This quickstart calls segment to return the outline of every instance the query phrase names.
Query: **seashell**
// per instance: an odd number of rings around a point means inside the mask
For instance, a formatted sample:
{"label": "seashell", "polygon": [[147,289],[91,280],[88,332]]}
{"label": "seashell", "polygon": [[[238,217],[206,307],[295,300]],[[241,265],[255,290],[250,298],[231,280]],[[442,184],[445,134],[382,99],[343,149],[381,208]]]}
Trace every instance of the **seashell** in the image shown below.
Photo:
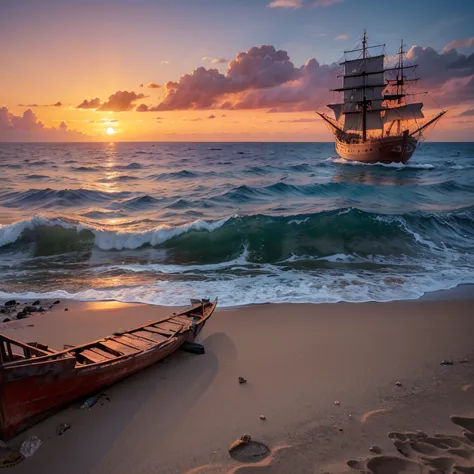
{"label": "seashell", "polygon": [[248,434],[244,434],[241,438],[235,441],[230,445],[228,449],[229,453],[231,453],[241,446],[246,444],[250,442],[251,440],[251,436]]}
{"label": "seashell", "polygon": [[266,420],[266,416],[264,415],[260,415],[259,419],[260,417],[260,420]]}
{"label": "seashell", "polygon": [[240,376],[239,375],[238,382],[239,380],[239,384],[243,384],[247,382],[248,381],[244,378]]}

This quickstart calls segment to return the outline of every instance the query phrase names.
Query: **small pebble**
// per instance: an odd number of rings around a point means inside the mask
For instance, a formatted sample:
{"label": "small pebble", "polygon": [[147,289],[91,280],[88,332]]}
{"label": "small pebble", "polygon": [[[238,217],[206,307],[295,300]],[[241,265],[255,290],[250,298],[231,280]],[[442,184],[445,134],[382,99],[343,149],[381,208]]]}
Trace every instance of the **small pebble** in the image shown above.
{"label": "small pebble", "polygon": [[398,387],[402,386],[402,383],[399,381],[397,381],[396,384],[396,386],[400,386]]}
{"label": "small pebble", "polygon": [[445,366],[449,365],[453,365],[453,362],[451,361],[446,360],[442,360],[440,364],[440,365]]}
{"label": "small pebble", "polygon": [[340,406],[340,403],[337,399],[334,403],[335,405]]}
{"label": "small pebble", "polygon": [[259,419],[260,417],[260,420],[266,420],[266,416],[262,415],[260,415]]}
{"label": "small pebble", "polygon": [[64,311],[68,311],[68,308],[65,308]]}
{"label": "small pebble", "polygon": [[239,375],[238,382],[239,380],[239,384],[243,384],[247,382],[248,381],[244,378],[240,376]]}

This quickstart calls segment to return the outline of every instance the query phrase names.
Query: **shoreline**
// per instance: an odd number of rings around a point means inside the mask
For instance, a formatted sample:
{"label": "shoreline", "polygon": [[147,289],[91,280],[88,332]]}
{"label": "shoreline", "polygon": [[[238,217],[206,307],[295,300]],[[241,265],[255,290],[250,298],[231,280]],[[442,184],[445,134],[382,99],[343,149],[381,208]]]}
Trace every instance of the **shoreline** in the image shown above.
{"label": "shoreline", "polygon": [[[19,473],[48,472],[52,474],[68,471],[73,474],[183,473],[214,474],[228,472],[259,472],[230,458],[227,449],[230,443],[246,433],[270,447],[272,455],[264,461],[277,473],[289,473],[296,462],[301,463],[301,472],[315,472],[316,466],[328,472],[347,472],[346,459],[359,456],[363,446],[380,445],[387,451],[392,443],[386,436],[386,430],[449,430],[449,415],[464,415],[474,411],[471,388],[463,392],[461,388],[474,382],[473,347],[474,321],[471,299],[425,300],[420,299],[385,303],[269,304],[216,310],[197,341],[206,347],[206,355],[194,355],[180,351],[134,376],[105,390],[111,401],[84,411],[75,404],[60,411],[7,443],[15,449],[30,435],[37,435],[44,443],[36,453],[12,470]],[[80,302],[63,300],[53,311],[10,323],[0,324],[0,332],[23,341],[38,340],[58,350],[65,344],[79,344],[171,314],[173,308],[112,302]],[[73,427],[61,437],[55,435],[56,425],[69,421]],[[453,366],[440,367],[442,359],[455,361]],[[249,380],[243,386],[237,382],[240,375]],[[370,412],[367,424],[359,421]],[[461,363],[467,355],[470,361]]]}
{"label": "shoreline", "polygon": [[[408,299],[397,299],[385,301],[366,301],[356,302],[348,301],[326,302],[270,302],[246,304],[237,306],[227,306],[219,307],[220,311],[228,310],[233,311],[246,308],[263,307],[270,305],[312,305],[317,306],[322,305],[355,304],[353,305],[370,304],[383,304],[399,302],[438,301],[444,301],[467,300],[474,299],[474,284],[468,283],[462,283],[450,288],[430,291],[416,298]],[[56,300],[67,302],[69,306],[86,303],[115,303],[121,305],[138,305],[149,306],[159,308],[169,308],[171,313],[174,308],[178,309],[187,307],[184,305],[156,305],[148,303],[135,301],[121,301],[114,299],[105,299],[101,300],[64,298],[59,296],[49,297],[51,292],[45,293],[41,293],[27,292],[30,296],[26,299],[22,293],[18,297],[0,298],[0,307],[8,300],[14,300],[22,304],[27,304],[32,300],[46,300],[49,306]],[[0,325],[4,318],[0,314]]]}

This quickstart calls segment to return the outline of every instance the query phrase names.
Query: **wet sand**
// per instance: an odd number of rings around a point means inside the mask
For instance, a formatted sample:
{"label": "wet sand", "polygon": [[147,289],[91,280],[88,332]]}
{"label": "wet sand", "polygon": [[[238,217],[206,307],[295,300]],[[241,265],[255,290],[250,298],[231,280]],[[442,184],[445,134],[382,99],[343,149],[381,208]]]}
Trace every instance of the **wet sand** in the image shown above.
{"label": "wet sand", "polygon": [[[450,420],[451,415],[470,416],[474,414],[474,327],[474,302],[467,297],[451,300],[427,300],[358,304],[300,304],[260,305],[216,311],[197,341],[206,346],[206,355],[195,355],[179,351],[164,361],[105,391],[111,399],[88,410],[80,410],[77,403],[61,411],[7,443],[14,448],[32,434],[44,441],[35,454],[10,470],[19,473],[124,473],[274,473],[356,472],[346,465],[348,459],[356,469],[378,473],[429,472],[417,451],[428,448],[419,439],[403,438],[403,432],[421,430],[428,434],[443,433],[462,435],[461,428]],[[60,350],[64,344],[79,344],[165,316],[177,309],[115,303],[83,303],[62,301],[53,311],[0,325],[0,332],[25,342],[38,340]],[[229,457],[228,445],[246,432],[271,448],[271,455],[260,463],[247,465]],[[459,450],[471,462],[470,446],[462,444],[454,454],[439,446],[432,448],[432,457],[456,458],[451,467],[460,463]],[[73,427],[61,436],[56,436],[56,425],[69,421]],[[402,443],[408,457],[397,454],[394,440]],[[381,457],[369,451],[371,444],[383,449]],[[442,360],[452,360],[455,365],[439,366]],[[239,375],[248,379],[246,384],[238,384]]]}

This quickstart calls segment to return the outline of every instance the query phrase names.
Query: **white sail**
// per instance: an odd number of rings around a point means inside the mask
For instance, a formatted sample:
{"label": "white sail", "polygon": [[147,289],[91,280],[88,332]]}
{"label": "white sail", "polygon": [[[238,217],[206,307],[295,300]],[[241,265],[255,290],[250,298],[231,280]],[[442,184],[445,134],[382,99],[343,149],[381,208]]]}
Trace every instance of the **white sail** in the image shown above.
{"label": "white sail", "polygon": [[335,117],[336,120],[338,121],[341,117],[342,114],[344,110],[344,104],[329,104],[326,106],[333,110]]}
{"label": "white sail", "polygon": [[364,100],[364,95],[367,100],[372,101],[372,108],[380,108],[380,106],[375,107],[374,102],[378,104],[383,100],[383,95],[382,93],[385,87],[384,85],[380,87],[369,87],[365,89],[353,89],[344,91],[344,100],[345,104],[344,108],[344,112],[353,112],[359,109],[359,103]]}
{"label": "white sail", "polygon": [[[365,85],[382,84],[384,83],[384,56],[380,55],[364,59],[351,60],[344,63],[345,67],[344,88],[349,87],[356,87]],[[371,73],[367,75],[359,75],[363,73]],[[370,74],[372,73],[379,73],[377,74]],[[351,75],[356,75],[352,77]]]}
{"label": "white sail", "polygon": [[392,122],[398,120],[406,120],[423,119],[424,115],[422,112],[423,103],[415,103],[411,104],[403,105],[402,106],[386,110],[383,118],[383,122],[386,123]]}
{"label": "white sail", "polygon": [[[361,131],[362,129],[362,114],[356,113],[354,114],[346,114],[344,122],[344,130]],[[369,110],[366,115],[366,130],[383,130],[383,122],[379,111],[370,112]]]}

